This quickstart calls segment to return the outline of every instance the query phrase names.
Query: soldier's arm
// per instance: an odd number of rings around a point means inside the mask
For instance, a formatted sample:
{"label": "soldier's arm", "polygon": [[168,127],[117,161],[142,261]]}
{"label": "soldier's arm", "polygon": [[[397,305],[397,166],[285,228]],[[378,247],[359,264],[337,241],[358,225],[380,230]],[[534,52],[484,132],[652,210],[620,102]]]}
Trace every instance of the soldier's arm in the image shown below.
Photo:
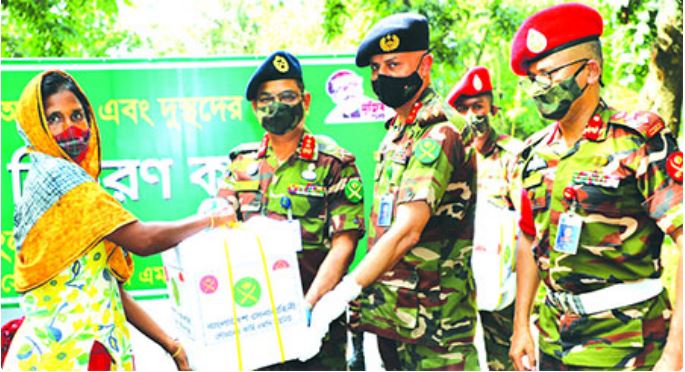
{"label": "soldier's arm", "polygon": [[305,297],[306,302],[313,307],[324,294],[332,289],[340,280],[346,272],[355,250],[359,236],[358,230],[340,232],[333,237],[331,249],[319,268],[315,277]]}
{"label": "soldier's arm", "polygon": [[366,287],[373,283],[385,272],[394,266],[412,247],[418,243],[421,234],[431,215],[431,209],[424,200],[400,204],[397,208],[396,218],[389,230],[377,241],[373,248],[356,268],[351,275],[361,287]]}
{"label": "soldier's arm", "polygon": [[[643,124],[633,126],[638,129],[644,138],[644,142],[636,152],[635,160],[630,165],[635,172],[638,190],[642,193],[644,200],[643,206],[649,215],[663,232],[671,236],[681,250],[682,244],[682,153],[679,149],[677,143],[671,133],[667,131],[651,133],[640,130],[646,127],[654,127],[654,123],[658,123],[661,119],[653,114],[649,114]],[[682,349],[683,345],[682,336],[682,258],[680,258],[676,283],[676,302],[673,310],[668,338],[661,357],[654,369],[679,370],[682,366]]]}
{"label": "soldier's arm", "polygon": [[344,153],[339,158],[340,162],[336,162],[332,166],[327,179],[327,196],[329,228],[328,235],[332,237],[331,242],[331,248],[318,270],[316,275],[305,297],[306,302],[313,307],[323,295],[332,289],[347,271],[354,254],[358,240],[364,235],[364,217],[363,190],[359,172],[354,162],[354,157],[348,153]]}
{"label": "soldier's arm", "polygon": [[[536,365],[535,350],[535,345],[529,329],[531,310],[540,281],[532,249],[534,241],[535,229],[530,202],[524,190],[520,199],[521,210],[520,231],[518,239],[516,272],[517,276],[517,287],[513,328],[509,356],[517,370],[525,370],[530,369]],[[528,358],[527,365],[523,362],[524,356]]]}
{"label": "soldier's arm", "polygon": [[682,293],[683,289],[682,284],[683,280],[682,241],[682,227],[670,235],[680,249],[678,268],[676,276],[675,302],[671,319],[670,329],[665,347],[661,358],[655,366],[654,370],[662,370],[666,371],[681,370],[683,366],[682,357],[683,359],[683,318],[682,305],[683,299]]}

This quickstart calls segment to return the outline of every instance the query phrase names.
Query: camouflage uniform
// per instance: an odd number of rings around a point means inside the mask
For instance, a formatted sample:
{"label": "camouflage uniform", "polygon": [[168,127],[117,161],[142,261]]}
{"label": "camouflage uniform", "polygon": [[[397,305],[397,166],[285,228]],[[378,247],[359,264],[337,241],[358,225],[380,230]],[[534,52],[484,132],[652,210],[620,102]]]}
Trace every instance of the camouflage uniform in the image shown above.
{"label": "camouflage uniform", "polygon": [[[568,149],[554,124],[530,138],[522,154],[522,182],[532,209],[536,234],[532,248],[540,276],[549,291],[577,294],[594,291],[617,283],[632,282],[647,278],[659,278],[661,274],[660,254],[664,233],[672,233],[682,226],[682,172],[678,181],[666,171],[677,154],[682,167],[682,153],[678,153],[676,142],[657,115],[643,112],[632,113],[618,112],[601,105],[586,127],[584,137]],[[562,311],[547,297],[545,306],[540,307],[539,319],[541,360],[543,368],[560,369],[602,368],[607,369],[651,369],[661,355],[669,329],[671,310],[666,290],[659,295],[639,303],[589,315],[579,315],[570,311]],[[562,195],[569,185],[576,190],[577,213],[583,220],[577,254],[559,253],[554,248],[560,214],[569,210],[570,204]]]}
{"label": "camouflage uniform", "polygon": [[[517,156],[521,149],[522,143],[518,140],[510,136],[497,134],[494,129],[490,128],[486,135],[486,139],[480,143],[476,143],[478,175],[478,198],[503,209],[514,210],[514,200],[517,205],[520,198],[520,191],[511,189],[515,186],[511,179]],[[513,328],[515,285],[513,285],[505,297],[500,291],[500,305],[493,311],[479,310],[484,337],[488,368],[492,370],[513,370],[514,366],[508,355]],[[501,252],[500,265],[504,265],[502,274],[506,276],[503,281],[511,281],[515,283],[514,260],[515,255],[514,244],[515,237],[513,233],[511,237],[504,237],[508,241],[500,241]],[[474,270],[483,270],[485,275],[492,275],[492,267],[474,267]],[[481,227],[488,229],[487,224]]]}
{"label": "camouflage uniform", "polygon": [[[399,204],[415,201],[425,201],[430,208],[432,215],[424,229],[419,242],[393,267],[367,288],[353,304],[352,324],[355,329],[376,333],[380,337],[397,341],[397,352],[402,369],[416,370],[437,369],[478,369],[477,354],[473,345],[476,320],[476,309],[474,283],[470,265],[474,213],[476,160],[472,148],[465,148],[459,133],[466,126],[464,120],[455,116],[455,123],[448,121],[440,99],[430,87],[423,93],[404,124],[398,124],[394,118],[388,122],[389,130],[376,155],[374,202],[370,216],[372,225],[368,245],[372,250],[375,242],[390,228],[378,224],[382,197],[393,197],[392,216]],[[464,134],[470,136],[468,129]]]}
{"label": "camouflage uniform", "polygon": [[[340,147],[329,138],[305,133],[295,153],[281,165],[268,143],[268,133],[260,143],[252,143],[239,146],[230,152],[231,163],[219,195],[228,199],[236,208],[239,219],[244,221],[256,215],[262,215],[281,220],[288,218],[288,211],[284,205],[284,198],[288,198],[293,218],[301,223],[303,251],[297,253],[304,293],[308,290],[321,264],[331,247],[331,238],[337,233],[345,231],[358,231],[360,238],[364,233],[363,203],[360,177],[353,155]],[[321,370],[345,370],[346,331],[344,316],[332,323],[321,350],[316,357],[304,363],[293,361],[273,367],[277,369]]]}

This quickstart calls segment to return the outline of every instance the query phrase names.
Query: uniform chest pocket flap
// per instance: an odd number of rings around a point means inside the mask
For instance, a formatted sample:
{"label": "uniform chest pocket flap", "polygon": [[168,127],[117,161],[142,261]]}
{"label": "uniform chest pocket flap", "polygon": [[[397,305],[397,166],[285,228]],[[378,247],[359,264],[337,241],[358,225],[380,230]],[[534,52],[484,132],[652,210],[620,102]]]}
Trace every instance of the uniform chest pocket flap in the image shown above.
{"label": "uniform chest pocket flap", "polygon": [[531,209],[535,210],[546,209],[548,202],[548,195],[543,179],[542,174],[538,173],[533,173],[526,177],[523,181],[522,186],[526,191],[531,204]]}

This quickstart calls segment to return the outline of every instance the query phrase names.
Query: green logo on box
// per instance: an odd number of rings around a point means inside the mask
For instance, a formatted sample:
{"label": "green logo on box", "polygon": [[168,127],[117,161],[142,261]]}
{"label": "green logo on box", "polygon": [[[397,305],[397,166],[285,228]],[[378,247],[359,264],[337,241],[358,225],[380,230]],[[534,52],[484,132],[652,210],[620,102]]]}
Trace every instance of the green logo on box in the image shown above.
{"label": "green logo on box", "polygon": [[257,304],[259,301],[261,293],[261,288],[257,280],[251,277],[246,277],[241,279],[235,284],[234,289],[234,300],[239,306],[246,307],[251,307]]}

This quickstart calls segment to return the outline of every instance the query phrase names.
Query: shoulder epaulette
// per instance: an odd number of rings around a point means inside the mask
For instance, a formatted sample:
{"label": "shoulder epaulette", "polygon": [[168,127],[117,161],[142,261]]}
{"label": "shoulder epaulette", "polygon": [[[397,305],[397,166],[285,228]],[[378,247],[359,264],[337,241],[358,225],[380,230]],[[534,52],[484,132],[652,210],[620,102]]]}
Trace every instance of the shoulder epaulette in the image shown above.
{"label": "shoulder epaulette", "polygon": [[619,125],[630,128],[640,134],[646,139],[651,138],[666,128],[664,121],[660,116],[654,113],[646,111],[639,111],[631,112],[619,111],[610,118],[609,123]]}
{"label": "shoulder epaulette", "polygon": [[257,152],[259,149],[260,143],[258,142],[253,142],[249,143],[241,144],[233,148],[229,153],[229,157],[232,162],[238,155],[245,153],[253,152]]}
{"label": "shoulder epaulette", "polygon": [[350,158],[354,159],[353,154],[341,147],[331,138],[327,136],[323,135],[315,135],[316,140],[318,147],[318,151],[327,155],[332,156],[342,161],[349,160]]}
{"label": "shoulder epaulette", "polygon": [[533,134],[526,139],[523,144],[520,154],[520,158],[524,160],[528,158],[532,149],[555,130],[557,124],[553,123],[541,130]]}

